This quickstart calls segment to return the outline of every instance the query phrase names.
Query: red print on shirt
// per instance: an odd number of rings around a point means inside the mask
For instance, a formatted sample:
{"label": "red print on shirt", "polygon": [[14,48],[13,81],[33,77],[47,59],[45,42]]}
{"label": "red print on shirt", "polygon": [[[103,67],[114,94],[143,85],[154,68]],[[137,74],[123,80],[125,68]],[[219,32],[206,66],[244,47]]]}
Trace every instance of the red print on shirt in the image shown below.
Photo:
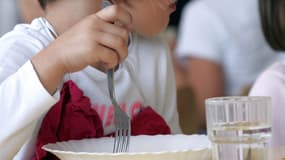
{"label": "red print on shirt", "polygon": [[[93,107],[96,110],[100,117],[103,122],[103,126],[106,127],[110,126],[114,124],[114,109],[113,105],[107,107],[105,104],[100,105],[96,103],[95,103]],[[127,108],[125,103],[123,103],[120,105],[123,111],[124,111],[130,115],[132,119],[141,109],[142,111],[142,103],[138,101],[136,102],[134,102],[131,106]]]}

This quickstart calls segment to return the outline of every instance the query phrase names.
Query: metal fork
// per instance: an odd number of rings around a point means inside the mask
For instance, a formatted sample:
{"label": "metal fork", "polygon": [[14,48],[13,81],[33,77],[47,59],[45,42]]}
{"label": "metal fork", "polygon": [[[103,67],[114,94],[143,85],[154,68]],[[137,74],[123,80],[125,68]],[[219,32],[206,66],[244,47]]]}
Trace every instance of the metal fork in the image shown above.
{"label": "metal fork", "polygon": [[115,125],[115,136],[113,149],[113,153],[123,152],[127,152],[129,148],[130,138],[131,132],[130,119],[127,114],[123,111],[117,102],[115,98],[114,83],[114,69],[111,69],[107,71],[108,87],[110,98],[114,107],[115,115],[114,113]]}

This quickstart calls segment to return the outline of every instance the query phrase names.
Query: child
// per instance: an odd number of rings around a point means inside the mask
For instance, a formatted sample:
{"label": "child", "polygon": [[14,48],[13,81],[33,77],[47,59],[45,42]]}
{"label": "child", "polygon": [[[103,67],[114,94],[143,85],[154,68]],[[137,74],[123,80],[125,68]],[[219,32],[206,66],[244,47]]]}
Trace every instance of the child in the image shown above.
{"label": "child", "polygon": [[[64,82],[71,80],[79,87],[90,100],[92,106],[98,113],[103,122],[105,136],[115,131],[112,123],[113,109],[109,96],[107,88],[106,70],[119,66],[114,76],[115,80],[116,98],[130,117],[134,116],[144,106],[151,106],[157,113],[161,115],[171,128],[172,133],[180,133],[176,104],[175,82],[171,62],[166,45],[154,37],[166,27],[170,15],[175,9],[175,1],[167,0],[119,0],[113,1],[114,5],[101,10],[102,0],[82,0],[78,1],[62,0],[39,0],[45,12],[45,17],[36,19],[30,24],[17,25],[13,31],[3,36],[0,41],[0,121],[0,159],[32,159],[34,153],[37,134],[43,118],[46,114],[59,99],[59,93]],[[120,22],[121,25],[117,25],[113,22]],[[132,34],[128,40],[130,30]]]}
{"label": "child", "polygon": [[[272,137],[270,143],[271,147],[276,148],[285,146],[285,131],[284,124],[285,102],[285,66],[285,62],[284,60],[280,62],[277,62],[270,67],[258,78],[253,87],[250,93],[251,96],[270,96],[272,99]],[[261,16],[263,31],[267,41],[271,46],[275,50],[281,51],[285,51],[284,20],[285,13],[284,2],[283,0],[259,0],[259,4]]]}

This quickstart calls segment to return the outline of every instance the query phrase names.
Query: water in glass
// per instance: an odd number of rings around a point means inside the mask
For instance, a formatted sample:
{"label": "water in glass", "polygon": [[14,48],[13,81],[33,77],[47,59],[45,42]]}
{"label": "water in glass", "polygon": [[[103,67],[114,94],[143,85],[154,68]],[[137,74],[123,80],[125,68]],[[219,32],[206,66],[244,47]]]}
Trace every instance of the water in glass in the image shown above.
{"label": "water in glass", "polygon": [[268,160],[268,141],[271,136],[271,103],[270,98],[266,97],[221,97],[219,98],[211,98],[206,100],[207,128],[208,135],[212,143],[213,149],[213,160]]}

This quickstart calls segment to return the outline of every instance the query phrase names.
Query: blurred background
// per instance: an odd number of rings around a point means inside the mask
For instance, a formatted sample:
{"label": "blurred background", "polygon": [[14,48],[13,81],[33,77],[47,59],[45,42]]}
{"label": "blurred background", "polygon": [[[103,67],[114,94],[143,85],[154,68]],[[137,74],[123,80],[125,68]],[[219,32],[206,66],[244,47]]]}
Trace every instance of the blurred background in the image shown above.
{"label": "blurred background", "polygon": [[14,26],[16,24],[21,21],[20,16],[19,9],[17,5],[17,0],[0,0],[0,35],[2,35],[6,32],[11,30]]}
{"label": "blurred background", "polygon": [[43,12],[40,7],[37,0],[0,0],[0,36],[1,36],[5,33],[13,29],[14,26],[19,23],[29,23],[35,18],[43,15]]}

